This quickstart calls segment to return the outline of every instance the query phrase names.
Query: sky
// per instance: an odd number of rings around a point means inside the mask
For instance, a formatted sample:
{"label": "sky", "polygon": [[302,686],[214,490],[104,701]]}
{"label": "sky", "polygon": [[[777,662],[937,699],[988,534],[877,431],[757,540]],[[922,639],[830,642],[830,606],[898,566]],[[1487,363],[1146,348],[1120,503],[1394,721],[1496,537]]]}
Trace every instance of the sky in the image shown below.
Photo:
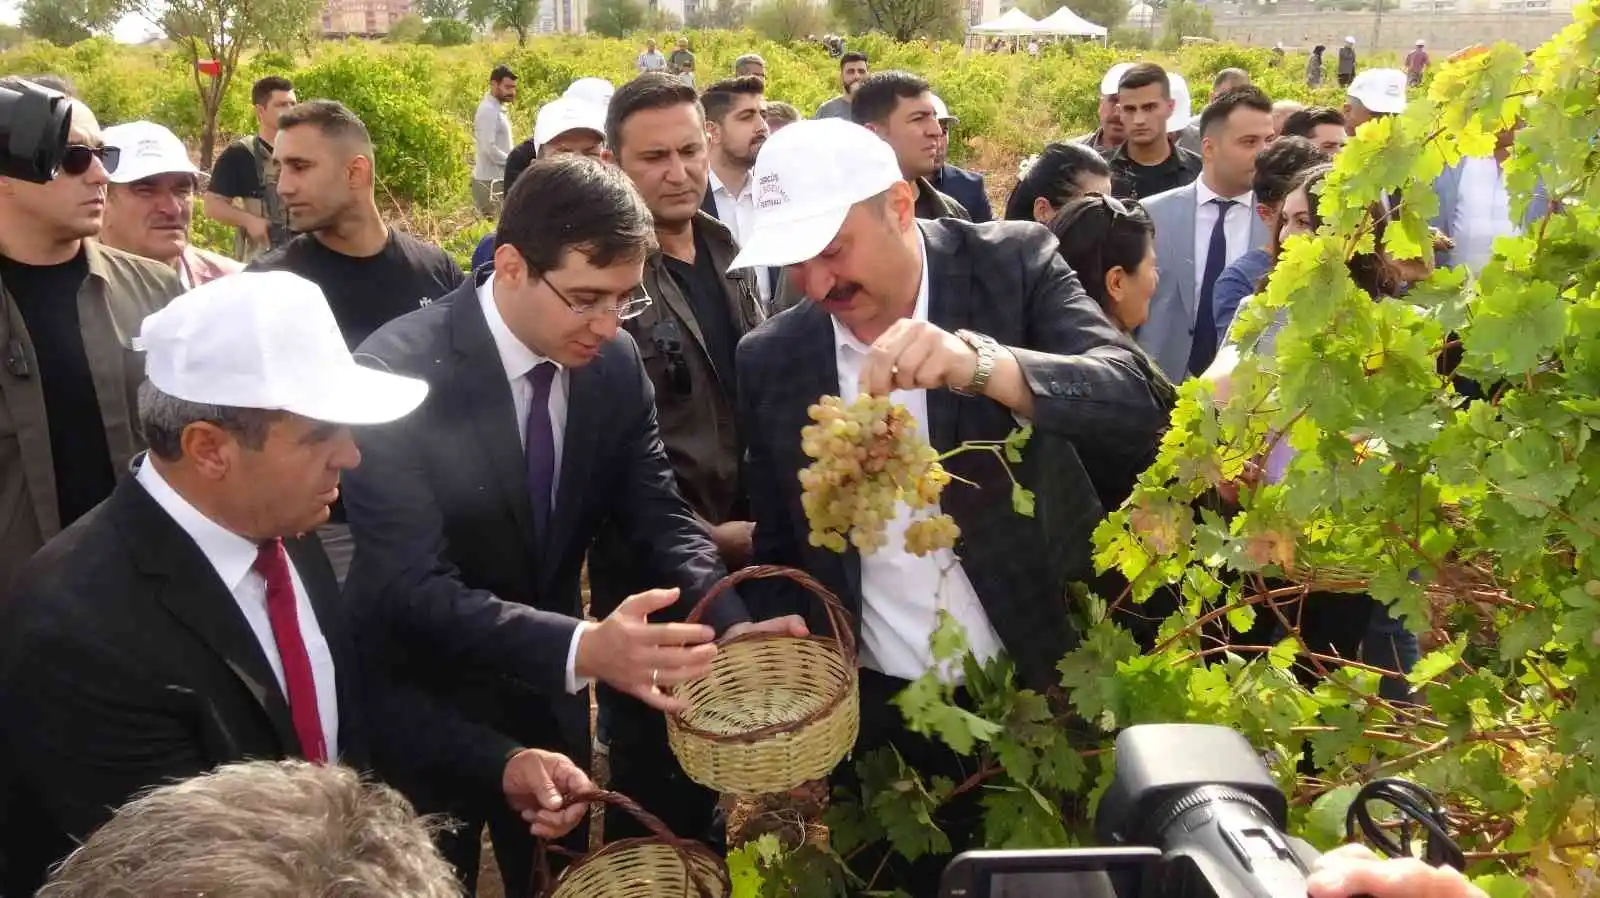
{"label": "sky", "polygon": [[[142,41],[154,32],[153,27],[143,18],[136,16],[128,16],[118,23],[113,32],[114,37],[120,41],[134,43]],[[16,0],[0,0],[0,23],[17,24],[19,17],[19,10]]]}

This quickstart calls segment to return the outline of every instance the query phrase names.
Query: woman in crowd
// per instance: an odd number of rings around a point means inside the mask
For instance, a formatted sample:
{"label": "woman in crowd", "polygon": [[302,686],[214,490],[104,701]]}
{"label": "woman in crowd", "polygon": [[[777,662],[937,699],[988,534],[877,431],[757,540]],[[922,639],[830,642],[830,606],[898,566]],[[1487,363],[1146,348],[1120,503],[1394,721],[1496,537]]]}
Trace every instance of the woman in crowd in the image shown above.
{"label": "woman in crowd", "polygon": [[1326,50],[1325,46],[1319,44],[1314,47],[1307,62],[1306,69],[1306,82],[1308,87],[1315,88],[1320,87],[1324,78],[1323,55]]}
{"label": "woman in crowd", "polygon": [[1110,195],[1112,191],[1111,173],[1108,165],[1098,152],[1083,144],[1058,142],[1047,145],[1038,155],[1026,163],[1019,182],[1008,199],[1005,210],[1005,220],[1035,221],[1042,224],[1049,224],[1066,204],[1079,197],[1094,193]]}

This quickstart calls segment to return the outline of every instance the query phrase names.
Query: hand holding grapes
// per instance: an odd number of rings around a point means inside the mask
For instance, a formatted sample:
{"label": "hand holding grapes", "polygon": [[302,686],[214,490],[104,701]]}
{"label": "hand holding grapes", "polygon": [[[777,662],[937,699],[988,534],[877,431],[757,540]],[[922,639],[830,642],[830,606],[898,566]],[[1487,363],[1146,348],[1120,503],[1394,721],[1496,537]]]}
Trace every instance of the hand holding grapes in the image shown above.
{"label": "hand holding grapes", "polygon": [[859,384],[862,392],[880,396],[897,389],[936,389],[942,387],[964,388],[973,381],[978,365],[978,353],[963,340],[927,321],[903,318],[891,325],[872,345],[861,372]]}

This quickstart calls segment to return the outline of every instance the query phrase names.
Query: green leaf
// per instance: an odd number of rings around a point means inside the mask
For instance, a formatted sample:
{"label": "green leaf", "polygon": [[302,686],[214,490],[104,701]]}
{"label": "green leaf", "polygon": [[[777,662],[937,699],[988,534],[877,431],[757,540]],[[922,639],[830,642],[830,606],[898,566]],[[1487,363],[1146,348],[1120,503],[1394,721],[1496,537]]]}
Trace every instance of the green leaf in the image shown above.
{"label": "green leaf", "polygon": [[1003,444],[1003,449],[1006,460],[1012,464],[1020,464],[1023,460],[1022,451],[1029,442],[1033,429],[1031,424],[1012,430],[1006,437]]}
{"label": "green leaf", "polygon": [[1033,517],[1035,512],[1035,494],[1014,481],[1011,499],[1014,511],[1018,514],[1027,517]]}
{"label": "green leaf", "polygon": [[1521,877],[1501,873],[1472,877],[1472,883],[1487,894],[1488,898],[1525,898],[1532,892],[1529,883]]}
{"label": "green leaf", "polygon": [[1463,637],[1423,656],[1406,677],[1412,686],[1422,686],[1431,683],[1453,668],[1459,663],[1467,640]]}
{"label": "green leaf", "polygon": [[1309,829],[1305,837],[1315,845],[1329,847],[1345,842],[1345,821],[1348,810],[1360,789],[1359,784],[1350,784],[1335,788],[1318,797],[1313,803],[1308,818]]}

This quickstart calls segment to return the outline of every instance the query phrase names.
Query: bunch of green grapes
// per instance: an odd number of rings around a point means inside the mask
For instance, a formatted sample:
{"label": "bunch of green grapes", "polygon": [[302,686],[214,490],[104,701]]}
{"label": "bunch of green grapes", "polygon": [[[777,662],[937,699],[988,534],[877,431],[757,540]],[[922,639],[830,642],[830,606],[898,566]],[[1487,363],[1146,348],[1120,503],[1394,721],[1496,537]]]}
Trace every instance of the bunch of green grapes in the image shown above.
{"label": "bunch of green grapes", "polygon": [[[904,407],[892,404],[887,398],[863,395],[847,406],[840,397],[826,395],[808,409],[812,423],[802,429],[802,450],[814,461],[799,473],[803,504],[810,526],[810,544],[841,553],[848,544],[867,554],[887,544],[886,526],[896,516],[897,504],[903,501],[913,509],[933,508],[951,476],[938,461],[938,453],[916,434],[916,421]],[[905,536],[905,550],[920,555],[953,547],[960,531],[951,516],[940,514],[920,517],[908,526]]]}

